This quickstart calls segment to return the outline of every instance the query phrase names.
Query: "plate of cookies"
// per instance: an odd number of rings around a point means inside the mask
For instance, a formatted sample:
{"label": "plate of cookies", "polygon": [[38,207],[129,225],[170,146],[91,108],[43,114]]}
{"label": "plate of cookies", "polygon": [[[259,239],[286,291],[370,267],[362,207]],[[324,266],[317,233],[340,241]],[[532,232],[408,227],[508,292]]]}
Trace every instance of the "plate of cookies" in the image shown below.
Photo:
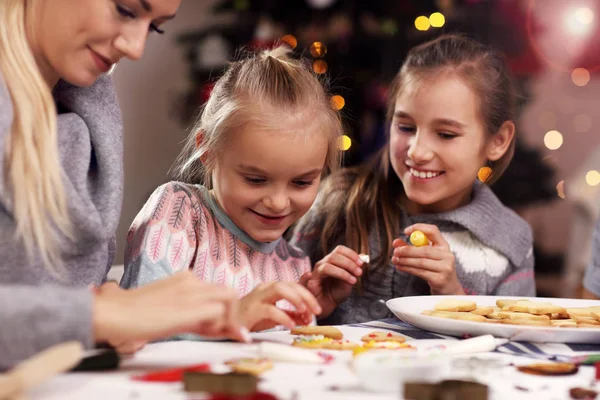
{"label": "plate of cookies", "polygon": [[517,341],[572,343],[600,343],[600,301],[575,299],[496,296],[417,296],[391,299],[386,303],[389,309],[400,319],[418,328],[436,333],[460,337],[490,334],[499,337]]}

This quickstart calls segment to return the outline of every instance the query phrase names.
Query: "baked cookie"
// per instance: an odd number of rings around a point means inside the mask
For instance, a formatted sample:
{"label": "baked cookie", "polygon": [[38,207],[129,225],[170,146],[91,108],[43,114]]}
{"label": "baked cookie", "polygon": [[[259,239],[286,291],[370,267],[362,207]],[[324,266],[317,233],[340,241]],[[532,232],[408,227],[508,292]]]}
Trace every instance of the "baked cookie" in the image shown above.
{"label": "baked cookie", "polygon": [[509,311],[526,313],[540,315],[544,314],[563,313],[567,310],[563,307],[557,306],[553,304],[544,302],[520,301],[513,304],[508,307]]}
{"label": "baked cookie", "polygon": [[577,321],[576,321],[572,319],[559,319],[557,320],[551,320],[550,322],[552,326],[561,327],[577,327]]}
{"label": "baked cookie", "polygon": [[549,319],[547,320],[542,320],[520,319],[502,319],[501,318],[500,323],[506,324],[517,325],[540,326],[547,326],[552,327],[552,326]]}
{"label": "baked cookie", "polygon": [[273,364],[271,360],[266,358],[241,358],[227,361],[225,364],[231,367],[234,372],[241,373],[245,373],[255,375],[259,375],[273,368]]}
{"label": "baked cookie", "polygon": [[438,311],[434,311],[429,315],[431,316],[452,319],[464,320],[468,321],[477,322],[485,322],[486,318],[482,316],[470,313],[471,312],[460,312]]}
{"label": "baked cookie", "polygon": [[331,326],[299,326],[291,330],[291,335],[321,335],[325,337],[337,340],[341,340],[343,338],[343,334],[338,328]]}
{"label": "baked cookie", "polygon": [[459,300],[450,298],[442,300],[436,304],[435,309],[437,311],[460,312],[469,312],[474,310],[478,307],[475,301]]}
{"label": "baked cookie", "polygon": [[405,342],[405,337],[395,333],[378,331],[375,331],[363,336],[360,341],[367,342],[373,341],[378,342],[397,342],[401,343]]}
{"label": "baked cookie", "polygon": [[524,320],[550,321],[550,318],[546,315],[538,315],[522,312],[518,312],[502,311],[497,314],[502,319],[509,319],[513,320],[517,319]]}
{"label": "baked cookie", "polygon": [[525,299],[498,299],[497,301],[496,299],[496,304],[499,308],[503,308],[511,305],[521,301],[528,301]]}
{"label": "baked cookie", "polygon": [[387,349],[391,350],[402,349],[414,349],[414,347],[406,343],[399,342],[395,341],[380,341],[372,340],[364,343],[362,347],[366,349]]}
{"label": "baked cookie", "polygon": [[300,347],[304,348],[321,349],[328,343],[332,342],[334,339],[324,337],[323,335],[311,335],[309,336],[303,336],[295,338],[292,344],[292,346]]}
{"label": "baked cookie", "polygon": [[351,342],[351,341],[344,339],[340,339],[342,340],[333,340],[329,342],[324,343],[322,348],[324,349],[337,350],[352,350],[360,346],[359,344]]}
{"label": "baked cookie", "polygon": [[478,307],[474,310],[470,312],[473,314],[487,316],[495,312],[495,308],[490,306],[491,307]]}

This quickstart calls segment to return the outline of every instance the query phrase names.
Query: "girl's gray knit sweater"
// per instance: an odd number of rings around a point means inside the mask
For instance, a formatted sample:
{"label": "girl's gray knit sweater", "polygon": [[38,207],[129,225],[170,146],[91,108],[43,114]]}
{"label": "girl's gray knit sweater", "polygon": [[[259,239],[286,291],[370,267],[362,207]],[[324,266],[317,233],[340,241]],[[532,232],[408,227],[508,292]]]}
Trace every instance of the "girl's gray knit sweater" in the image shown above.
{"label": "girl's gray knit sweater", "polygon": [[[398,232],[403,232],[405,228],[416,223],[425,223],[437,225],[455,255],[455,266],[459,280],[467,294],[518,296],[535,296],[534,265],[531,228],[523,219],[502,204],[487,185],[476,182],[473,188],[472,200],[468,205],[446,213],[413,216],[402,213],[398,221]],[[327,318],[319,322],[323,324],[343,324],[364,322],[393,316],[384,303],[391,298],[431,294],[426,281],[409,274],[397,271],[391,262],[391,254],[384,256],[385,265],[372,265],[368,275],[362,282],[362,294],[356,291]],[[326,202],[344,202],[347,196],[343,189],[337,193],[330,193],[326,196],[320,195],[311,209],[296,227],[292,242],[307,253],[313,265],[325,256],[321,249],[320,236],[324,221],[322,210]],[[377,237],[385,237],[385,232],[376,232],[373,228],[369,233],[370,259],[378,258],[380,251]],[[335,242],[344,246],[344,238],[340,237]],[[404,234],[398,234],[401,239],[408,240]]]}

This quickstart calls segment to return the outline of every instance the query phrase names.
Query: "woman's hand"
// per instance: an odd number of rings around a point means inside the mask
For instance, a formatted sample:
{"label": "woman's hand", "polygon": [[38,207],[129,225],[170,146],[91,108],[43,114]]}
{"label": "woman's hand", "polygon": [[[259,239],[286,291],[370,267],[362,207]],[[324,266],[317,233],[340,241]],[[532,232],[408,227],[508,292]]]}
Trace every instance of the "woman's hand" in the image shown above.
{"label": "woman's hand", "polygon": [[398,271],[406,272],[419,277],[427,281],[431,290],[431,294],[438,295],[465,295],[464,291],[457,277],[455,266],[455,258],[448,244],[441,234],[437,226],[426,224],[415,224],[405,229],[405,234],[409,235],[413,232],[418,230],[423,232],[427,237],[432,245],[419,247],[409,245],[401,239],[394,240],[393,245],[394,249],[393,253],[392,262]]}
{"label": "woman's hand", "polygon": [[331,253],[315,264],[313,271],[305,274],[301,278],[299,282],[305,286],[317,299],[322,309],[322,313],[318,317],[324,318],[330,315],[338,305],[349,297],[352,291],[353,286],[357,283],[358,279],[362,274],[362,267],[365,263],[360,259],[359,254],[347,247],[339,245]]}
{"label": "woman's hand", "polygon": [[[282,325],[290,329],[298,325],[306,325],[310,323],[314,314],[319,314],[321,309],[317,301],[311,293],[304,287],[298,283],[290,282],[272,282],[258,285],[254,290],[241,299],[240,309],[242,324],[252,331],[258,331],[268,329],[278,325]],[[281,300],[286,300],[294,306],[295,311],[287,311],[279,308],[274,304]]]}
{"label": "woman's hand", "polygon": [[242,341],[248,341],[248,332],[239,322],[239,301],[234,290],[213,284],[208,284],[199,280],[191,273],[186,271],[139,288],[128,290],[123,290],[110,283],[97,288],[94,301],[93,320],[94,337],[97,342],[107,342],[119,347],[166,337],[181,333],[193,333],[209,337],[227,337]]}

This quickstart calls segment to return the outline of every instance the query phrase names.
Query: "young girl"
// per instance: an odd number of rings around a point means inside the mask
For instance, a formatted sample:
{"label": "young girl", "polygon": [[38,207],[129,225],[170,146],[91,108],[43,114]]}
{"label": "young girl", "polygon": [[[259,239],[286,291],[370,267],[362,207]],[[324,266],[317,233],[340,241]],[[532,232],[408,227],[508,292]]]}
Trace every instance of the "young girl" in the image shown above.
{"label": "young girl", "polygon": [[[313,295],[296,281],[310,269],[308,257],[281,238],[285,231],[309,210],[317,194],[321,177],[339,166],[338,140],[342,132],[341,121],[321,83],[302,62],[290,58],[286,47],[279,47],[232,64],[216,84],[183,153],[180,169],[183,182],[172,182],[157,188],[131,226],[126,253],[126,269],[121,285],[127,287],[142,285],[182,270],[192,270],[199,279],[234,288],[242,299],[241,309],[247,327],[255,330],[264,329],[276,323],[289,327],[307,323],[312,315],[321,311]],[[293,304],[298,314],[285,313],[274,305],[281,298]],[[273,323],[260,319],[267,315]]]}
{"label": "young girl", "polygon": [[[328,179],[311,210],[297,226],[294,243],[307,252],[314,264],[313,272],[303,277],[302,281],[317,297],[323,309],[324,324],[351,323],[383,318],[391,315],[384,304],[386,300],[397,297],[429,294],[448,295],[473,294],[535,296],[531,229],[520,217],[502,205],[487,185],[476,180],[480,169],[487,166],[493,172],[487,184],[499,178],[510,162],[514,151],[514,91],[502,56],[479,43],[461,36],[450,35],[441,37],[412,49],[392,85],[388,113],[390,124],[389,141],[369,165],[342,171]],[[407,245],[407,237],[416,230],[424,232],[432,245],[420,247]],[[362,270],[358,252],[370,254],[369,269]]]}

